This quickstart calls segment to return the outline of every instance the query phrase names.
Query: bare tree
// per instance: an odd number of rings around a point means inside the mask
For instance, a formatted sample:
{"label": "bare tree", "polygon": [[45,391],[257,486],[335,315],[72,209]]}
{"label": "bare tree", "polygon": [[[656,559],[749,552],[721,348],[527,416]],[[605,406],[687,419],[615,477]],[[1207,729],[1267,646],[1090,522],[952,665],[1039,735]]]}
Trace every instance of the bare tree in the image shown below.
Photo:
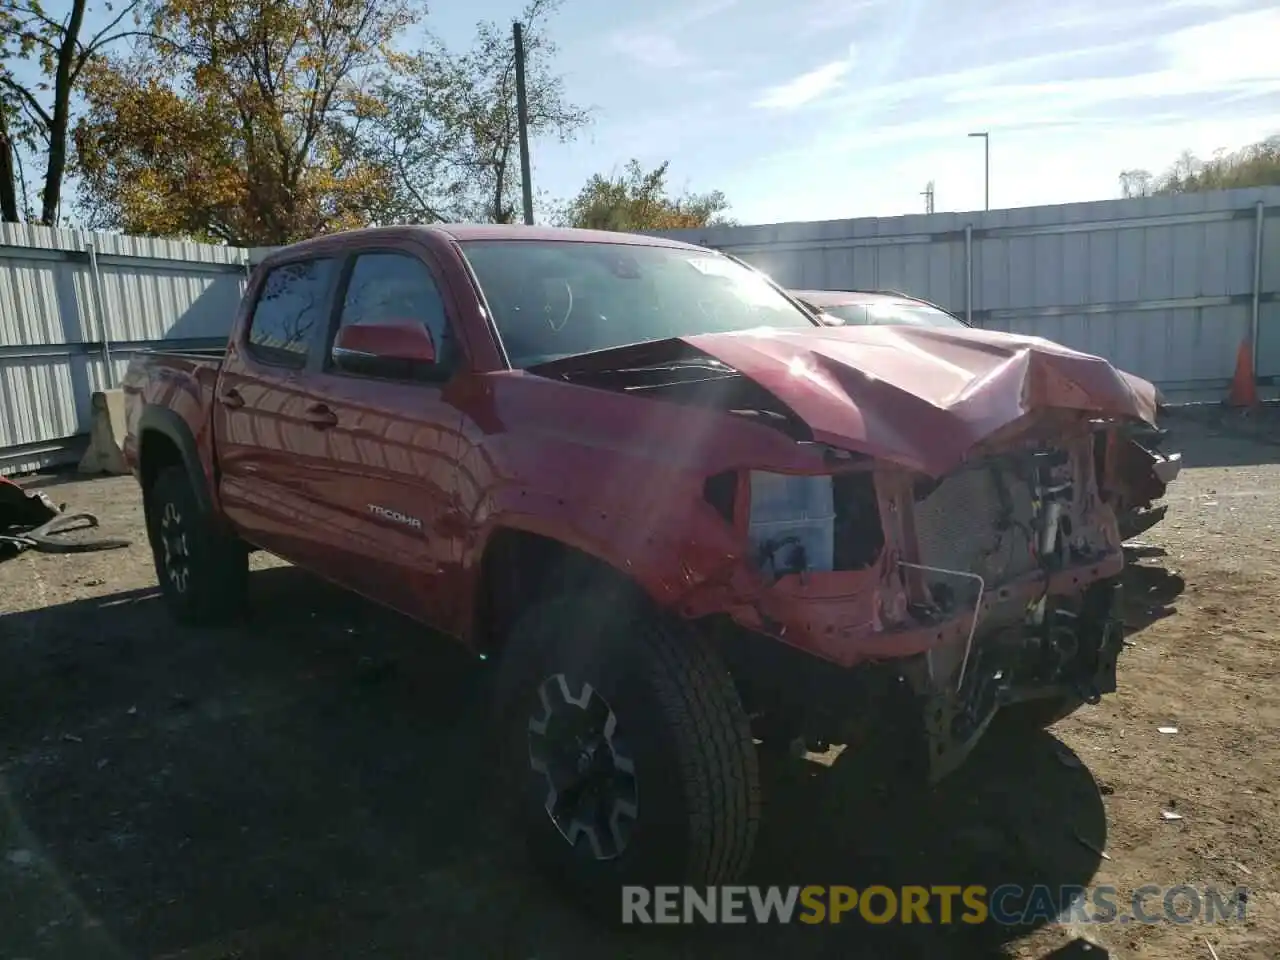
{"label": "bare tree", "polygon": [[[438,37],[430,36],[424,49],[402,60],[376,97],[386,106],[371,126],[370,159],[394,172],[395,191],[384,218],[400,222],[482,221],[507,223],[516,221],[521,192],[514,50],[509,24],[479,23],[474,44],[462,54],[453,51]],[[589,111],[565,101],[562,80],[551,68],[555,47],[546,33],[546,23],[561,0],[532,0],[519,16],[524,30],[529,137],[553,136],[565,143],[589,120]]]}
{"label": "bare tree", "polygon": [[1153,177],[1149,171],[1142,169],[1129,169],[1121,172],[1119,176],[1122,195],[1125,199],[1132,198],[1146,197],[1151,195],[1153,186]]}

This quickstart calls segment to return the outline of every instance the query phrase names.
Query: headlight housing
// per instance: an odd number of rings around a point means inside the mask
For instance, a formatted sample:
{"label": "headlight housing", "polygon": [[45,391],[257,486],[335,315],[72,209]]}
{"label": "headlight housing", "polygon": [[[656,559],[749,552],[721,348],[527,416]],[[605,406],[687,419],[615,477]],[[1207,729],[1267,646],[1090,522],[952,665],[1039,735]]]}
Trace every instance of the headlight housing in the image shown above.
{"label": "headlight housing", "polygon": [[832,477],[828,475],[792,475],[752,470],[749,474],[750,506],[748,525],[749,537],[759,569],[776,577],[813,571],[830,571],[833,567],[835,515]]}

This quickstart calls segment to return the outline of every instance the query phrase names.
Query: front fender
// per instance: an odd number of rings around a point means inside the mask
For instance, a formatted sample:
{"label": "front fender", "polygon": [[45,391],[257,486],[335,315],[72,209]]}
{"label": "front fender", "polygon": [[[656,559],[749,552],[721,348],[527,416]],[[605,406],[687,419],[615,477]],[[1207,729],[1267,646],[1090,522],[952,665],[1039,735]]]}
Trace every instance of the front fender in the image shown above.
{"label": "front fender", "polygon": [[725,581],[743,568],[746,547],[734,530],[702,499],[685,499],[656,516],[652,510],[641,515],[622,504],[569,500],[551,493],[517,489],[502,497],[479,527],[468,549],[465,566],[477,571],[489,541],[500,530],[517,530],[553,540],[601,562],[636,584],[659,608],[678,609],[691,593],[706,585]]}

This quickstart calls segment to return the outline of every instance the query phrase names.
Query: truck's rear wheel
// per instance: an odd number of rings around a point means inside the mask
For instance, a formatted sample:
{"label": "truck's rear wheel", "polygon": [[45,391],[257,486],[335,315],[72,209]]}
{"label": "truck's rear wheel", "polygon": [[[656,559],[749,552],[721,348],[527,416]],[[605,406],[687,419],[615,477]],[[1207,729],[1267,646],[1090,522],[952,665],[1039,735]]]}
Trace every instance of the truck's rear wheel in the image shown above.
{"label": "truck's rear wheel", "polygon": [[212,625],[227,622],[243,612],[247,595],[248,555],[242,543],[218,528],[210,517],[200,509],[185,469],[177,466],[163,469],[149,487],[146,494],[148,530],[159,585],[170,614],[180,623],[192,625]]}
{"label": "truck's rear wheel", "polygon": [[699,635],[685,625],[607,595],[560,597],[537,604],[520,618],[508,639],[498,671],[497,700],[504,794],[535,863],[571,888],[590,908],[617,919],[623,885],[689,884],[698,886],[732,882],[744,872],[753,850],[760,807],[757,760],[747,717],[727,669]]}

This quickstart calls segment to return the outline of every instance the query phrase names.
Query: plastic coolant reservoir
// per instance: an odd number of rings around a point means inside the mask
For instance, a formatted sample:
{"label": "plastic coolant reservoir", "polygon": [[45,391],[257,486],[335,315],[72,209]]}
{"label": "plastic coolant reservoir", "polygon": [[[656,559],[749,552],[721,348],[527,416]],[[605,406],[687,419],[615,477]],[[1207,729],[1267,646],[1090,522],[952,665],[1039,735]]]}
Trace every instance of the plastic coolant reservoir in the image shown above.
{"label": "plastic coolant reservoir", "polygon": [[827,476],[802,477],[753,472],[750,479],[751,502],[749,535],[755,554],[762,568],[780,575],[805,571],[828,571],[832,569],[835,518],[831,478]]}

